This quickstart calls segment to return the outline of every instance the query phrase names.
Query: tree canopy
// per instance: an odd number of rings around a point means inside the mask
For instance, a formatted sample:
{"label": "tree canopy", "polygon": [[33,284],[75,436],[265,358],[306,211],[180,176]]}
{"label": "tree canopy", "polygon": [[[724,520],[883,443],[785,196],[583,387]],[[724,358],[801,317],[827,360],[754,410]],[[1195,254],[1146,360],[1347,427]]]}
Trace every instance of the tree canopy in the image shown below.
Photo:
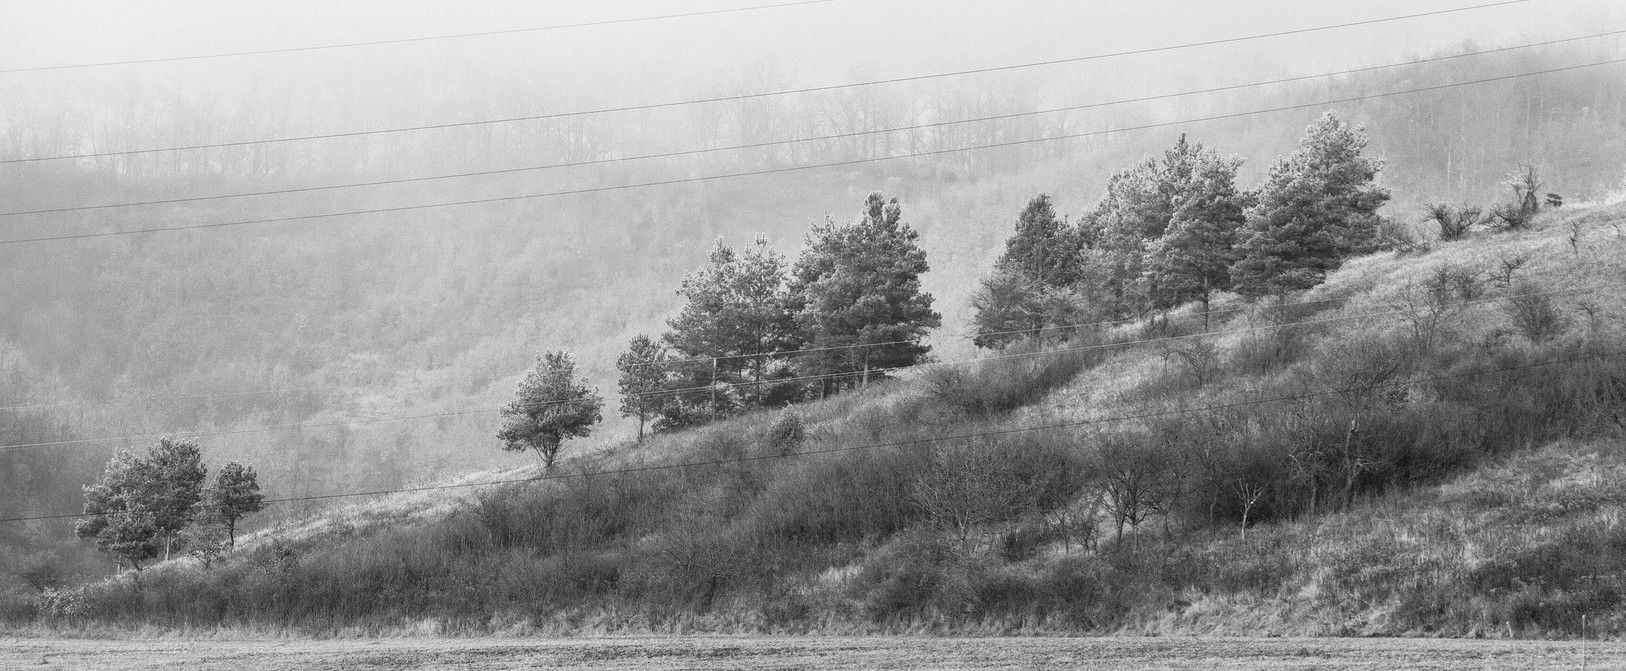
{"label": "tree canopy", "polygon": [[75,532],[80,537],[95,540],[99,548],[139,570],[144,562],[156,558],[193,519],[207,474],[198,445],[190,440],[166,437],[141,456],[123,450],[110,460],[100,480],[84,489],[86,517],[77,522]]}
{"label": "tree canopy", "polygon": [[575,362],[571,355],[562,351],[549,351],[539,357],[535,366],[520,383],[515,399],[501,409],[504,422],[497,435],[506,451],[536,450],[548,469],[552,468],[565,439],[590,435],[592,426],[601,420],[602,397],[583,380],[576,377]]}
{"label": "tree canopy", "polygon": [[1316,286],[1348,256],[1370,250],[1382,220],[1377,211],[1389,198],[1388,190],[1374,183],[1382,162],[1361,155],[1368,142],[1364,131],[1345,122],[1335,112],[1328,112],[1306,130],[1297,152],[1273,166],[1242,231],[1238,259],[1231,272],[1236,291],[1248,296],[1279,295]]}
{"label": "tree canopy", "polygon": [[918,232],[902,221],[902,209],[896,198],[887,199],[877,192],[869,194],[858,221],[850,224],[827,223],[814,228],[807,237],[807,246],[791,271],[791,295],[800,302],[796,317],[810,351],[799,357],[799,371],[805,374],[845,376],[824,379],[825,391],[857,385],[891,368],[912,365],[921,361],[931,348],[921,342],[927,331],[940,325],[942,317],[931,309],[933,297],[921,289],[920,276],[929,270],[925,250],[918,245]]}

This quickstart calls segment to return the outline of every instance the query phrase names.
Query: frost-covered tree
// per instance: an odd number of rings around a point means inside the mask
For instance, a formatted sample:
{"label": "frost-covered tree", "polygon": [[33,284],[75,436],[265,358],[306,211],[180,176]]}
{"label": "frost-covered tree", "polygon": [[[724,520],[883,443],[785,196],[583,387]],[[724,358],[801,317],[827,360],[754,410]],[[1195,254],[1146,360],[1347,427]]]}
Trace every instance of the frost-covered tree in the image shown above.
{"label": "frost-covered tree", "polygon": [[501,410],[505,422],[497,435],[506,451],[536,450],[546,468],[551,470],[565,439],[590,435],[592,426],[601,420],[602,397],[576,376],[574,359],[564,351],[549,351],[537,359],[536,365],[519,385],[515,399]]}
{"label": "frost-covered tree", "polygon": [[1248,296],[1280,295],[1318,285],[1349,256],[1369,250],[1374,243],[1382,218],[1376,211],[1390,198],[1387,189],[1374,183],[1382,162],[1362,155],[1368,141],[1363,131],[1329,111],[1308,128],[1296,153],[1273,166],[1240,235],[1239,259],[1230,271],[1236,291]]}

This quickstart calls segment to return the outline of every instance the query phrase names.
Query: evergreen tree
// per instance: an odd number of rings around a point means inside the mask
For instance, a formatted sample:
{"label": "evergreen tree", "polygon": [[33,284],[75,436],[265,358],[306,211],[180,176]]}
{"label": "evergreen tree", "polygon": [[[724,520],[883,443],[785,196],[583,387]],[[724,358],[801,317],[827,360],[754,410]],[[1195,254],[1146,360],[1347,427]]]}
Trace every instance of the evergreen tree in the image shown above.
{"label": "evergreen tree", "polygon": [[1273,166],[1241,233],[1240,258],[1232,267],[1231,277],[1237,291],[1247,296],[1280,295],[1318,285],[1349,256],[1370,250],[1382,219],[1376,212],[1389,198],[1388,190],[1374,183],[1382,162],[1361,155],[1367,141],[1364,132],[1329,112],[1309,127],[1295,154]]}
{"label": "evergreen tree", "polygon": [[200,449],[194,441],[165,437],[142,458],[124,450],[114,456],[98,483],[84,487],[86,517],[77,522],[75,530],[78,537],[94,539],[99,547],[139,570],[143,562],[166,554],[177,534],[190,523],[200,500],[207,469],[202,465]]}
{"label": "evergreen tree", "polygon": [[1184,182],[1174,184],[1177,188],[1169,223],[1162,236],[1148,245],[1144,264],[1148,287],[1147,294],[1153,308],[1166,309],[1194,300],[1201,302],[1206,326],[1212,293],[1230,289],[1230,267],[1237,259],[1235,248],[1237,232],[1245,220],[1245,211],[1251,205],[1252,195],[1237,191],[1235,177],[1241,161],[1237,159],[1225,159],[1198,145]]}
{"label": "evergreen tree", "polygon": [[574,359],[567,353],[562,351],[549,351],[537,359],[537,364],[520,384],[515,399],[501,410],[505,422],[497,435],[506,451],[536,450],[543,461],[545,468],[551,470],[564,440],[573,437],[584,437],[590,435],[592,425],[601,421],[602,398],[581,379],[576,379]]}
{"label": "evergreen tree", "polygon": [[205,490],[201,505],[207,511],[209,519],[223,523],[227,536],[227,548],[234,548],[236,523],[243,517],[264,509],[264,497],[257,482],[257,475],[254,468],[231,461],[219,470],[211,487]]}
{"label": "evergreen tree", "polygon": [[620,373],[619,388],[622,398],[620,409],[622,416],[635,417],[638,422],[638,442],[642,442],[645,432],[645,424],[659,414],[665,402],[660,393],[666,389],[670,375],[665,363],[668,357],[667,348],[664,344],[650,339],[647,335],[639,334],[633,338],[629,345],[629,349],[618,357],[616,364]]}
{"label": "evergreen tree", "polygon": [[1054,287],[1021,274],[997,269],[992,275],[981,280],[977,290],[972,296],[973,322],[976,329],[973,345],[984,348],[1001,348],[1025,338],[1057,340],[1066,340],[1074,333],[1074,329],[1057,327],[1077,325],[1088,321],[1088,312],[1083,300],[1070,288]]}
{"label": "evergreen tree", "polygon": [[[697,414],[691,409],[704,406],[708,420],[727,415],[742,403],[760,404],[764,398],[763,382],[773,375],[773,354],[796,347],[799,337],[786,285],[786,261],[760,237],[754,245],[739,253],[719,241],[710,256],[708,265],[685,276],[678,294],[687,300],[681,314],[667,323],[671,329],[663,339],[686,358],[700,359],[675,368],[682,378],[675,383],[685,388],[705,389],[680,396],[663,408],[668,415]],[[681,425],[686,422],[668,421],[665,426]]]}
{"label": "evergreen tree", "polygon": [[920,342],[928,330],[941,324],[941,316],[931,310],[932,296],[921,290],[920,276],[928,270],[925,250],[918,245],[918,233],[901,220],[901,208],[896,199],[886,200],[879,192],[869,194],[859,221],[845,226],[830,221],[809,233],[806,247],[792,270],[791,293],[799,302],[797,319],[812,350],[798,359],[803,374],[844,376],[824,379],[824,391],[862,384],[887,369],[918,364],[930,349]]}
{"label": "evergreen tree", "polygon": [[1193,145],[1183,133],[1161,159],[1147,158],[1133,168],[1116,173],[1109,181],[1106,195],[1081,225],[1081,229],[1097,231],[1079,236],[1094,238],[1093,253],[1088,257],[1104,269],[1101,278],[1111,313],[1121,315],[1135,314],[1156,306],[1153,296],[1163,293],[1158,284],[1159,275],[1147,273],[1146,265],[1151,247],[1167,233],[1183,196],[1188,192],[1204,158],[1213,154],[1199,143]]}
{"label": "evergreen tree", "polygon": [[1051,287],[1069,287],[1080,279],[1081,247],[1078,237],[1067,223],[1057,219],[1049,195],[1041,194],[1031,200],[1018,217],[1014,234],[1006,241],[1005,250],[995,265],[996,270],[1015,274]]}

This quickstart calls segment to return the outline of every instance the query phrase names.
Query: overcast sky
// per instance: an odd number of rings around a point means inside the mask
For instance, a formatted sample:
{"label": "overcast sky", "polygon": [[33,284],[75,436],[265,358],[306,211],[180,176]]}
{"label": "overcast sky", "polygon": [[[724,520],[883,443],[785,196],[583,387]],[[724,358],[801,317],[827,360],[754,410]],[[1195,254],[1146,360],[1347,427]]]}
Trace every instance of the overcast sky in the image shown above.
{"label": "overcast sky", "polygon": [[[440,69],[463,72],[460,62],[485,70],[525,62],[572,86],[610,85],[618,79],[663,73],[678,82],[692,82],[714,72],[735,72],[744,62],[773,61],[788,84],[836,83],[856,74],[887,76],[1032,61],[1244,35],[1481,4],[1495,0],[1320,2],[1261,0],[1238,2],[1142,1],[837,0],[738,13],[395,45],[9,75],[67,86],[95,83],[102,77],[160,77],[223,86],[343,73],[433,74]],[[507,29],[768,4],[785,0],[501,2],[435,2],[298,0],[223,2],[217,0],[119,1],[10,0],[0,6],[0,69],[176,56]],[[1215,47],[1179,50],[1148,59],[1063,66],[1050,74],[1069,74],[1092,68],[1134,67],[1144,72],[1221,67],[1228,63],[1272,62],[1285,69],[1313,69],[1405,53],[1429,52],[1469,40],[1487,44],[1571,34],[1626,24],[1626,4],[1617,0],[1531,0],[1521,3],[1435,17]]]}

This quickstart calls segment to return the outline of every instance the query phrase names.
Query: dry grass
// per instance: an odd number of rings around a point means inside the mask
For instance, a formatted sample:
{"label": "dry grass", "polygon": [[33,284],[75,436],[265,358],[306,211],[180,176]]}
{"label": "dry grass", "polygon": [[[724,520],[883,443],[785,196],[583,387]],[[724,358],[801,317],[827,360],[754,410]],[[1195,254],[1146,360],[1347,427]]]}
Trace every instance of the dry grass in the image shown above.
{"label": "dry grass", "polygon": [[[1154,323],[1124,325],[1100,336],[1115,348],[983,363],[951,376],[923,371],[799,408],[806,450],[832,453],[509,486],[480,497],[462,489],[406,494],[337,509],[277,529],[294,558],[284,563],[265,537],[251,538],[237,559],[208,573],[179,563],[97,586],[36,610],[68,631],[101,627],[269,627],[320,635],[414,631],[439,634],[836,633],[984,634],[1093,632],[1576,636],[1581,612],[1601,631],[1626,634],[1626,590],[1596,577],[1626,569],[1626,530],[1617,530],[1610,483],[1626,475],[1607,443],[1567,444],[1521,458],[1520,450],[1566,436],[1597,436],[1620,430],[1626,369],[1619,360],[1480,377],[1480,372],[1607,350],[1626,341],[1626,291],[1599,292],[1588,309],[1553,299],[1572,327],[1545,343],[1520,337],[1502,306],[1511,287],[1492,286],[1479,270],[1515,254],[1528,259],[1520,279],[1544,277],[1552,289],[1626,280],[1620,208],[1549,215],[1528,230],[1443,243],[1424,256],[1385,253],[1357,259],[1301,300],[1325,302],[1289,310],[1253,305],[1211,322],[1211,333],[1153,347],[1142,338],[1199,333],[1202,321],[1186,308]],[[762,412],[569,461],[564,472],[783,455],[771,436],[783,413]],[[1010,432],[1021,427],[1161,412],[1172,415],[1065,430]],[[1296,394],[1318,394],[1312,400],[1189,414],[1177,410]],[[965,451],[987,450],[1002,468],[971,468],[999,481],[984,481],[951,467]],[[1331,390],[1460,373],[1450,381],[1361,393]],[[468,481],[528,476],[523,470],[469,475]],[[1576,248],[1568,242],[1577,221],[1588,231]],[[1011,502],[991,492],[1035,491]],[[1470,470],[1500,457],[1512,466]]]}
{"label": "dry grass", "polygon": [[95,668],[110,671],[137,671],[174,669],[257,671],[308,668],[354,671],[377,669],[473,669],[556,668],[615,670],[646,669],[945,669],[1001,669],[1031,671],[1054,669],[1250,671],[1276,669],[1483,669],[1489,671],[1536,671],[1581,668],[1584,655],[1589,669],[1626,667],[1626,643],[1401,639],[1346,639],[1135,637],[1087,638],[811,638],[706,636],[702,637],[610,638],[553,640],[403,638],[376,640],[36,640],[0,641],[0,668],[55,669]]}

